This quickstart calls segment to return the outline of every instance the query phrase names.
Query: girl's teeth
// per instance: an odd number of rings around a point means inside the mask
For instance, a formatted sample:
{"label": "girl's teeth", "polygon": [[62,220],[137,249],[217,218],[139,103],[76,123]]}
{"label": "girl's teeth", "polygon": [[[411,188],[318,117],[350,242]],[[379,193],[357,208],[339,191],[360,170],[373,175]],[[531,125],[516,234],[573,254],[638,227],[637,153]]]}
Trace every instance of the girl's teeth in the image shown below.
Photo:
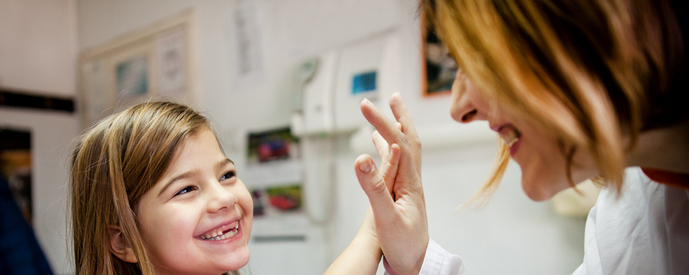
{"label": "girl's teeth", "polygon": [[[238,228],[236,227],[232,228],[228,231],[227,230],[228,228],[227,226],[223,226],[212,233],[200,236],[200,239],[213,241],[222,240],[229,238],[233,236],[238,232]],[[228,233],[223,234],[224,231],[227,231],[227,232]]]}

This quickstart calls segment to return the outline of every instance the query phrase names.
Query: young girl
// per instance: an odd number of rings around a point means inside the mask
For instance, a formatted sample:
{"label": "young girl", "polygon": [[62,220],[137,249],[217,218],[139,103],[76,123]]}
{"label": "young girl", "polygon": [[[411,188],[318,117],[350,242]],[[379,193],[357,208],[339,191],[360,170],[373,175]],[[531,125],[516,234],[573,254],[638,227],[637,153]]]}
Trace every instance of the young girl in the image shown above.
{"label": "young girl", "polygon": [[[76,274],[220,274],[239,269],[247,264],[250,255],[248,246],[252,225],[253,205],[251,195],[238,177],[234,163],[226,157],[206,118],[188,107],[170,102],[153,102],[136,105],[101,121],[80,138],[73,153],[71,173],[73,246]],[[329,270],[327,274],[366,274],[375,269],[382,254],[372,235],[369,216],[347,251],[340,256]]]}
{"label": "young girl", "polygon": [[244,267],[249,259],[248,242],[251,230],[253,206],[251,196],[237,175],[233,162],[225,156],[206,118],[187,107],[167,102],[157,102],[137,105],[103,120],[83,136],[74,149],[71,172],[72,196],[73,244],[76,274],[167,274],[178,273],[219,274]]}

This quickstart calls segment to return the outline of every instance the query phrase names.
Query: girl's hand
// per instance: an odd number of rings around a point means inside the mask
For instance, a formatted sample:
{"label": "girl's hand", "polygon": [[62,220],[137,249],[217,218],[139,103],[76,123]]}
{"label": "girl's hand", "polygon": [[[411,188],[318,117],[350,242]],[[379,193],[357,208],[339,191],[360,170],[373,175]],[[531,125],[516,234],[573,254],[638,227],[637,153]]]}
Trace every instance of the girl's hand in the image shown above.
{"label": "girl's hand", "polygon": [[355,163],[356,174],[362,188],[368,196],[373,211],[374,229],[386,261],[386,266],[391,274],[418,274],[422,265],[429,239],[427,225],[425,203],[421,181],[421,145],[413,123],[405,105],[398,94],[394,94],[390,100],[390,106],[398,124],[388,120],[386,116],[369,101],[364,99],[361,104],[361,110],[365,117],[377,130],[374,134],[373,138],[376,148],[382,159],[380,172],[376,167],[371,156],[365,154],[358,157]]}

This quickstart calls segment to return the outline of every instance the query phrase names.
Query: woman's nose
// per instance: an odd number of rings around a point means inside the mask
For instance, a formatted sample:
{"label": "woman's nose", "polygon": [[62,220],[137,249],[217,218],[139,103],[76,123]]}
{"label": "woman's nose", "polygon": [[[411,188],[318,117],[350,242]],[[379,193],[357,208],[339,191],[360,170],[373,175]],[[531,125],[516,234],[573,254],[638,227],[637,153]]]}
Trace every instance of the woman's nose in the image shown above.
{"label": "woman's nose", "polygon": [[212,183],[213,187],[208,189],[209,195],[208,208],[208,212],[216,212],[226,208],[231,209],[237,202],[237,198],[234,193],[229,190],[218,182]]}
{"label": "woman's nose", "polygon": [[454,120],[463,123],[468,123],[473,121],[477,119],[479,114],[478,110],[470,103],[464,102],[453,102],[453,105],[451,109],[451,114]]}
{"label": "woman's nose", "polygon": [[486,120],[486,115],[477,107],[478,95],[475,86],[462,74],[458,74],[452,88],[452,98],[451,115],[456,122],[467,123],[477,120]]}

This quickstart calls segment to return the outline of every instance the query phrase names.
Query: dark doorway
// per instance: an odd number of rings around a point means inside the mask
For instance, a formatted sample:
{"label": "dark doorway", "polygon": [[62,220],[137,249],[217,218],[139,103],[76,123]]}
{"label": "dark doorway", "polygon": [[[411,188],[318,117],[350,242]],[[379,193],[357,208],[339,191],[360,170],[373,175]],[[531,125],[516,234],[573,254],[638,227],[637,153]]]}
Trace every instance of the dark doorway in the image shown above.
{"label": "dark doorway", "polygon": [[32,224],[32,179],[31,134],[28,130],[0,128],[0,177],[7,181],[13,197],[20,209],[29,224]]}

